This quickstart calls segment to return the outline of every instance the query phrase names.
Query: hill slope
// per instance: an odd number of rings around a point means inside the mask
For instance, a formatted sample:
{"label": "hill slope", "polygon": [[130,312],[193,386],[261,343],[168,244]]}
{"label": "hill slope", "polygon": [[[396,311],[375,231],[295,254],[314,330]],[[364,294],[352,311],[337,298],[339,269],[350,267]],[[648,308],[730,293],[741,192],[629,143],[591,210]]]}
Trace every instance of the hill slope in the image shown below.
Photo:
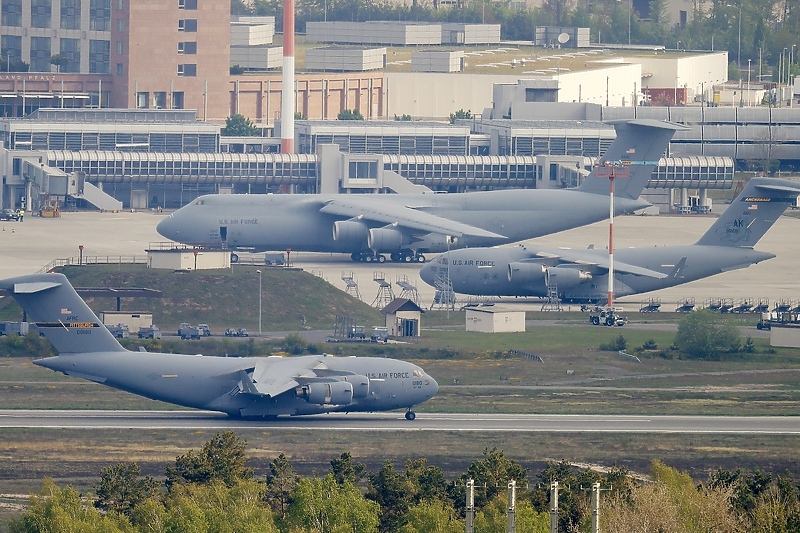
{"label": "hill slope", "polygon": [[[67,276],[75,287],[132,288],[149,288],[163,291],[163,298],[122,298],[121,311],[152,312],[154,323],[164,330],[176,329],[181,322],[207,323],[215,333],[222,333],[226,327],[244,327],[251,331],[258,331],[259,290],[259,275],[254,267],[238,266],[232,269],[189,272],[149,269],[142,265],[97,265],[99,266],[68,267],[58,270]],[[306,327],[317,329],[332,329],[337,315],[355,317],[361,325],[383,324],[383,316],[379,311],[341,291],[319,278],[298,269],[278,268],[262,268],[262,331],[300,330],[303,315],[306,319]],[[20,320],[21,312],[11,297],[0,300],[0,320]],[[95,298],[86,301],[96,313],[116,309],[116,298]]]}

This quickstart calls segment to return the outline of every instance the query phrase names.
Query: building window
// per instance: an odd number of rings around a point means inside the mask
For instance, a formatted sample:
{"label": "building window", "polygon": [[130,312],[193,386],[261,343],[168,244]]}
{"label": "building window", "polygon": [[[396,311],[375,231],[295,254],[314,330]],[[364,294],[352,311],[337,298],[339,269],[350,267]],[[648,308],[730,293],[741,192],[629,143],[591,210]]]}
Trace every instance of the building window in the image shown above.
{"label": "building window", "polygon": [[110,73],[110,41],[102,40],[90,40],[89,45],[89,73],[106,74]]}
{"label": "building window", "polygon": [[184,109],[184,92],[180,91],[181,92],[172,92],[172,109]]}
{"label": "building window", "polygon": [[197,0],[178,0],[179,8],[179,9],[192,10],[197,10]]}
{"label": "building window", "polygon": [[60,25],[61,29],[80,29],[81,17],[81,4],[80,0],[61,0],[60,17]]}
{"label": "building window", "polygon": [[125,29],[125,20],[121,18],[120,18],[116,20],[116,28],[118,32],[123,32]]}
{"label": "building window", "polygon": [[197,73],[197,64],[178,64],[178,76],[189,77],[196,77]]}
{"label": "building window", "polygon": [[178,54],[187,54],[192,55],[197,54],[197,42],[178,42]]}
{"label": "building window", "polygon": [[12,65],[21,61],[22,49],[22,36],[2,35],[0,42],[0,52],[4,61],[6,61],[6,69],[10,70],[9,62]]}
{"label": "building window", "polygon": [[32,0],[31,5],[31,27],[36,28],[51,28],[52,8],[52,0]]}
{"label": "building window", "polygon": [[153,92],[153,107],[156,109],[164,109],[167,107],[166,103],[166,99],[167,93],[165,92]]}
{"label": "building window", "polygon": [[149,100],[149,92],[137,92],[136,95],[136,108],[140,109],[144,109],[148,108]]}
{"label": "building window", "polygon": [[2,26],[13,26],[20,27],[22,24],[22,0],[2,0]]}
{"label": "building window", "polygon": [[122,55],[124,51],[124,42],[122,41],[116,41],[116,52],[118,55]]}
{"label": "building window", "polygon": [[124,64],[120,63],[117,63],[116,66],[116,75],[119,76],[123,76],[124,74]]}
{"label": "building window", "polygon": [[51,44],[51,38],[47,37],[31,37],[30,64],[30,70],[33,72],[51,72],[51,66],[50,59],[52,55]]}
{"label": "building window", "polygon": [[117,0],[117,9],[120,10],[124,10],[124,0]]}
{"label": "building window", "polygon": [[90,30],[97,31],[110,31],[111,17],[111,0],[90,0]]}
{"label": "building window", "polygon": [[178,30],[184,32],[197,32],[197,19],[182,19],[178,21]]}
{"label": "building window", "polygon": [[68,61],[66,65],[60,67],[60,72],[65,73],[80,73],[80,40],[71,38],[62,38],[60,41],[60,55],[65,57]]}

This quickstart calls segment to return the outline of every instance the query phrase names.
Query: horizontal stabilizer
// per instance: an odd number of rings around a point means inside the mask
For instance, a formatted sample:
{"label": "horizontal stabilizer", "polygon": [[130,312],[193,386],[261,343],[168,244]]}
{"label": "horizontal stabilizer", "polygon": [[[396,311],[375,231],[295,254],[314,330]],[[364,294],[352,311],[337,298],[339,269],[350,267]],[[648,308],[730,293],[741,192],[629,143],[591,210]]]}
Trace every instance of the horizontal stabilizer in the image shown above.
{"label": "horizontal stabilizer", "polygon": [[0,288],[8,291],[26,313],[33,325],[50,340],[60,354],[92,353],[101,352],[125,352],[125,350],[81,298],[63,274],[49,273],[21,276],[0,281]]}
{"label": "horizontal stabilizer", "polygon": [[750,179],[741,192],[701,238],[696,243],[700,245],[742,247],[752,248],[784,212],[788,208],[794,205],[800,192],[800,183],[778,178],[766,178],[761,177]]}

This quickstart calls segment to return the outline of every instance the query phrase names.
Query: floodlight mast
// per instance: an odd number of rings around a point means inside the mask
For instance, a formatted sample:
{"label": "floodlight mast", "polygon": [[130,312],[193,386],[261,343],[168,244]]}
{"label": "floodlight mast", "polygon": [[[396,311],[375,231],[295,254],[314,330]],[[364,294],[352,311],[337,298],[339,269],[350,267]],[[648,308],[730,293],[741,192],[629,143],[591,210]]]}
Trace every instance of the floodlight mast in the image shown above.
{"label": "floodlight mast", "polygon": [[610,310],[613,306],[614,274],[613,239],[614,207],[614,182],[615,178],[619,178],[630,177],[630,170],[627,165],[618,163],[602,162],[599,166],[595,168],[595,173],[601,177],[607,177],[609,180],[610,203],[609,220],[609,238],[608,242],[609,264],[608,280],[607,301],[607,306]]}

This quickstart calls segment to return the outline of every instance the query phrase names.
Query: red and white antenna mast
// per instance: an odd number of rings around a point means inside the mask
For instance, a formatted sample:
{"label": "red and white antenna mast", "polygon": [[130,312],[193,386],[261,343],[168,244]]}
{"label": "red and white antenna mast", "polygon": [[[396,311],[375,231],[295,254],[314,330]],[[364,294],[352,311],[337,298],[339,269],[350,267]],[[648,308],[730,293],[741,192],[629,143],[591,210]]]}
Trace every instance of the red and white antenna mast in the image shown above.
{"label": "red and white antenna mast", "polygon": [[628,166],[621,164],[607,162],[603,162],[593,170],[598,177],[605,177],[609,178],[610,192],[609,236],[608,244],[609,262],[607,308],[613,308],[614,274],[613,240],[614,204],[614,182],[615,178],[625,178],[630,177],[630,170]]}

